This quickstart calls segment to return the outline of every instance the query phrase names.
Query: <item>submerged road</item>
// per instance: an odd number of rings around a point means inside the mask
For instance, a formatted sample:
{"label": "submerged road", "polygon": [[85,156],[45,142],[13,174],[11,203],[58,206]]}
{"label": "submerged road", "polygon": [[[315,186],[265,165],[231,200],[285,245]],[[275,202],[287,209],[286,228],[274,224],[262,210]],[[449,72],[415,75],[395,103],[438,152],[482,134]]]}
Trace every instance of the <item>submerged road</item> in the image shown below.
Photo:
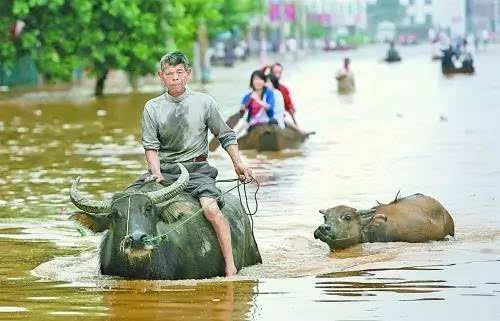
{"label": "submerged road", "polygon": [[[36,92],[0,100],[0,167],[2,174],[0,178],[0,319],[59,320],[128,320],[164,318],[194,320],[479,320],[499,320],[500,269],[500,167],[500,124],[500,46],[494,45],[476,55],[476,75],[442,76],[439,64],[431,61],[429,46],[401,47],[402,63],[389,65],[381,62],[386,47],[372,46],[350,52],[308,54],[299,62],[285,62],[284,82],[289,85],[298,110],[297,119],[303,128],[317,131],[302,148],[274,153],[243,152],[261,184],[259,212],[255,218],[255,233],[265,264],[243,269],[236,278],[174,282],[133,281],[99,276],[97,252],[100,236],[81,236],[65,213],[74,209],[68,199],[71,177],[83,175],[81,189],[98,198],[105,198],[124,187],[145,169],[140,142],[140,119],[144,102],[161,90],[153,86],[154,93],[111,95],[99,100],[80,95],[62,97],[50,92]],[[360,245],[331,254],[326,244],[314,239],[313,232],[323,219],[317,210],[342,204],[363,209],[392,200],[399,189],[404,196],[419,192],[434,197],[446,207],[455,220],[456,237],[447,241],[420,244],[380,243]],[[231,69],[215,69],[216,82],[201,88],[217,100],[225,117],[234,113],[247,87],[251,71],[259,66],[252,60]],[[338,96],[333,76],[347,53],[351,58],[358,89],[352,96]],[[219,149],[210,155],[210,162],[219,168],[219,178],[232,178],[234,174],[228,156]]]}

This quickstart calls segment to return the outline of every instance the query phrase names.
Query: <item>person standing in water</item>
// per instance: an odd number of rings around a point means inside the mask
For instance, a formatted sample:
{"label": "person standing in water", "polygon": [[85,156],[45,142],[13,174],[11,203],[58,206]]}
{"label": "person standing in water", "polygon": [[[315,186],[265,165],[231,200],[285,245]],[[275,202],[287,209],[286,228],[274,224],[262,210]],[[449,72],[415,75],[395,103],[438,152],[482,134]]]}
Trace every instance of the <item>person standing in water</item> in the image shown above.
{"label": "person standing in water", "polygon": [[354,91],[355,87],[354,75],[351,69],[350,68],[350,58],[346,57],[343,62],[343,67],[339,70],[337,72],[335,76],[337,83],[338,92],[341,93],[349,93],[353,91]]}

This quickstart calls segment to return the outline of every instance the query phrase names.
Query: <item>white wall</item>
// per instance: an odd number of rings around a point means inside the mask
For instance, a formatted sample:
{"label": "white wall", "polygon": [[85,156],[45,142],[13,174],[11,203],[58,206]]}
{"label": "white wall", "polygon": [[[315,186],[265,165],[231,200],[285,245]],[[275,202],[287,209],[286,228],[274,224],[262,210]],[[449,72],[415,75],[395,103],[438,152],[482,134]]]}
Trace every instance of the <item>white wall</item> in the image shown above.
{"label": "white wall", "polygon": [[466,11],[466,5],[465,0],[433,0],[433,8],[435,19],[435,25],[442,28],[450,28],[451,32],[451,36],[465,36],[466,28],[466,19],[465,15]]}

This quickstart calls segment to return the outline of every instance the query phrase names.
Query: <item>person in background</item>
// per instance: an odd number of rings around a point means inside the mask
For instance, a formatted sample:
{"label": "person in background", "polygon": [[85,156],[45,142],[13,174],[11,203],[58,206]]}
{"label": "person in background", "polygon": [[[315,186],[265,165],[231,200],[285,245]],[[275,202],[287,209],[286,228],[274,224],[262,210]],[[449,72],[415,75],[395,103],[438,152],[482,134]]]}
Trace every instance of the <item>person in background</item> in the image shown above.
{"label": "person in background", "polygon": [[274,116],[275,108],[275,97],[272,88],[266,87],[266,77],[263,71],[257,70],[251,73],[250,84],[251,91],[244,96],[241,102],[240,114],[243,115],[247,110],[248,112],[247,121],[249,126],[248,131],[259,125],[270,123],[271,124],[276,124],[277,122]]}
{"label": "person in background", "polygon": [[390,44],[385,60],[391,62],[396,61],[400,61],[401,59],[401,58],[398,51],[396,50],[394,41],[391,41]]}
{"label": "person in background", "polygon": [[474,61],[473,55],[473,51],[467,40],[463,40],[462,52],[460,56],[461,64],[462,62],[462,67],[468,69],[473,69],[473,59]]}
{"label": "person in background", "polygon": [[489,42],[489,34],[488,30],[484,29],[483,28],[481,35],[483,47],[483,50],[486,50],[487,45]]}
{"label": "person in background", "polygon": [[194,91],[186,87],[191,74],[191,70],[187,56],[178,50],[165,55],[161,58],[158,76],[167,89],[165,93],[148,101],[144,108],[142,126],[142,142],[149,167],[149,171],[138,178],[127,190],[134,190],[141,186],[148,180],[154,180],[159,183],[176,181],[180,174],[180,170],[176,163],[182,163],[190,174],[190,180],[186,190],[194,197],[198,198],[203,209],[205,218],[210,222],[217,236],[225,263],[225,270],[226,276],[231,276],[237,273],[233,257],[230,227],[220,209],[223,204],[216,201],[221,197],[222,193],[215,185],[218,170],[207,162],[208,152],[207,133],[209,129],[219,139],[222,146],[230,156],[235,171],[241,181],[249,180],[252,174],[251,170],[241,158],[235,133],[226,124],[218,110],[217,104],[213,98],[203,93]]}
{"label": "person in background", "polygon": [[338,91],[340,93],[349,93],[355,90],[354,74],[350,68],[350,58],[346,57],[343,62],[343,68],[337,71],[335,78],[336,78]]}
{"label": "person in background", "polygon": [[274,118],[279,126],[281,128],[285,128],[285,113],[284,100],[282,95],[280,91],[273,85],[276,83],[272,80],[276,81],[276,78],[271,74],[270,74],[266,76],[266,81],[265,86],[273,91],[275,103],[274,112]]}
{"label": "person in background", "polygon": [[278,61],[271,66],[270,71],[272,75],[276,78],[276,82],[278,86],[277,88],[281,93],[283,97],[285,110],[292,116],[293,122],[297,125],[295,118],[295,109],[293,101],[292,101],[289,89],[284,85],[281,82],[283,71],[283,67]]}

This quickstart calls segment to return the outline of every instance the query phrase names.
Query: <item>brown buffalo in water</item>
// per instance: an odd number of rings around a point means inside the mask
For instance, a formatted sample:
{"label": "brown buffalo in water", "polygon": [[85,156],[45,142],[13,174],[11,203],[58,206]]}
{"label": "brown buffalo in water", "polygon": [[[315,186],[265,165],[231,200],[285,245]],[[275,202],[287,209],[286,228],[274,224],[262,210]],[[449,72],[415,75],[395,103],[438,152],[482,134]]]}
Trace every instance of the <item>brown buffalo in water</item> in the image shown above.
{"label": "brown buffalo in water", "polygon": [[396,199],[388,204],[381,204],[369,210],[359,210],[343,205],[320,211],[324,216],[325,222],[317,228],[314,234],[315,238],[327,243],[332,251],[336,249],[349,247],[356,244],[368,242],[423,242],[431,240],[441,240],[448,235],[454,236],[454,221],[446,209],[437,201],[431,197],[420,194],[415,194],[407,197]]}

